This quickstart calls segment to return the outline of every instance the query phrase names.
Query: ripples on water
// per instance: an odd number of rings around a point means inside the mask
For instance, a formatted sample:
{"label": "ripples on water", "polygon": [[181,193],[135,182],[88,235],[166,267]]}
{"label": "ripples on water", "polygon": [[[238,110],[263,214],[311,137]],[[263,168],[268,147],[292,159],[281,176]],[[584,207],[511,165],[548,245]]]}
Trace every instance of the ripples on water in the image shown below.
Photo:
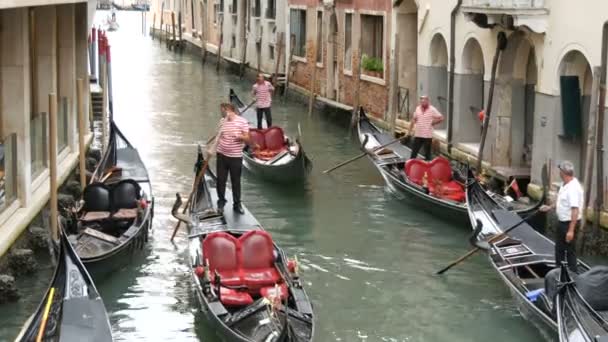
{"label": "ripples on water", "polygon": [[[456,227],[398,201],[385,188],[379,175],[367,160],[362,159],[325,176],[320,172],[359,152],[356,142],[348,136],[348,117],[317,113],[309,120],[305,105],[276,98],[273,107],[274,120],[292,134],[297,133],[297,124],[301,124],[304,145],[313,162],[314,169],[307,182],[301,187],[287,188],[261,182],[245,172],[243,182],[245,203],[289,255],[297,255],[301,263],[302,275],[316,312],[316,341],[537,341],[541,337],[519,315],[503,285],[482,256],[473,258],[444,277],[433,276],[435,271],[468,249],[466,242],[467,227]],[[155,41],[139,36],[139,13],[119,13],[120,31],[112,35],[115,109],[115,120],[132,143],[138,148],[150,172],[156,200],[154,230],[144,253],[133,260],[131,266],[98,285],[109,312],[116,339],[120,341],[215,341],[197,311],[188,276],[186,239],[183,229],[172,245],[168,240],[175,223],[169,213],[176,192],[188,194],[192,183],[192,169],[197,145],[212,135],[217,123],[219,103],[227,100],[228,88],[233,87],[248,98],[249,85],[224,72],[218,75],[212,66],[202,67],[199,58],[171,53]]]}

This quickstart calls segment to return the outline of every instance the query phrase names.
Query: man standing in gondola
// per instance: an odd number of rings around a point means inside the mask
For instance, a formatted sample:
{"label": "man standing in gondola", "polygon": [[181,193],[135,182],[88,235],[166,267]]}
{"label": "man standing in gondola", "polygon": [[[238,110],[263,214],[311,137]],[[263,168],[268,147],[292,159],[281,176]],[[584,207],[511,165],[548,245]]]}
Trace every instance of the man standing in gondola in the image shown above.
{"label": "man standing in gondola", "polygon": [[555,256],[556,266],[559,267],[564,260],[567,260],[569,269],[576,272],[577,268],[577,259],[575,246],[576,240],[576,234],[582,218],[582,212],[584,205],[584,192],[582,187],[578,180],[574,175],[574,165],[569,161],[564,161],[558,165],[560,177],[563,182],[558,193],[556,202],[550,206],[544,205],[539,209],[545,213],[555,208],[558,221],[555,233]]}
{"label": "man standing in gondola", "polygon": [[262,130],[262,121],[264,116],[265,116],[267,127],[271,127],[272,125],[271,107],[272,99],[272,94],[274,91],[274,87],[271,82],[266,81],[264,75],[260,72],[257,77],[256,82],[253,86],[252,91],[253,95],[256,99],[257,119],[257,128]]}
{"label": "man standing in gondola", "polygon": [[236,213],[243,214],[244,212],[241,203],[241,176],[243,151],[246,143],[250,143],[249,132],[249,125],[247,120],[238,115],[233,105],[224,102],[220,107],[223,117],[220,122],[220,127],[217,136],[217,160],[216,164],[217,178],[217,182],[218,208],[222,211],[226,203],[225,193],[228,174],[230,174],[233,198],[233,209]]}
{"label": "man standing in gondola", "polygon": [[431,160],[431,149],[434,126],[440,123],[444,120],[443,116],[432,104],[431,106],[427,95],[422,95],[420,98],[420,103],[416,108],[409,129],[409,134],[414,133],[414,139],[410,159],[416,158],[421,148],[424,148],[425,160]]}

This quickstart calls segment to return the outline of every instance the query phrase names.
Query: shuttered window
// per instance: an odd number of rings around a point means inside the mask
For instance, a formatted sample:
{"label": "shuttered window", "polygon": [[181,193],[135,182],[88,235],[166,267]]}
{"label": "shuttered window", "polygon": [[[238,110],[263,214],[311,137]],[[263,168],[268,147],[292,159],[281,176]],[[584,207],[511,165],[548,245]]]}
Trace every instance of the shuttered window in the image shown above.
{"label": "shuttered window", "polygon": [[306,57],[306,11],[299,9],[290,9],[290,29],[291,33],[295,38],[294,52],[294,56],[302,57]]}

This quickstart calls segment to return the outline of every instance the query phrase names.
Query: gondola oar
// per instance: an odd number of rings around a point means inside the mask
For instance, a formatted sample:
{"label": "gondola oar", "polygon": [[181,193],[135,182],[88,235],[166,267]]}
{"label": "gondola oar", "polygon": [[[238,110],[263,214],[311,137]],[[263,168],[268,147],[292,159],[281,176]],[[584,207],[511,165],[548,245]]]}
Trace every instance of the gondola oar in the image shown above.
{"label": "gondola oar", "polygon": [[[437,272],[436,273],[437,275],[441,275],[453,267],[459,264],[470,257],[480,250],[484,250],[488,248],[492,243],[501,239],[505,237],[508,233],[533,217],[541,211],[537,209],[521,220],[515,224],[510,227],[506,229],[501,233],[494,236],[486,241],[475,241],[474,245],[477,246],[468,252],[445,267]],[[542,180],[544,185],[548,183],[548,176],[547,165],[545,164],[541,172]],[[477,220],[477,225],[475,229],[471,240],[477,236],[482,229],[482,225],[481,221]],[[544,204],[544,199],[547,195],[545,191],[543,197],[540,202]]]}
{"label": "gondola oar", "polygon": [[[325,174],[329,173],[341,167],[359,159],[365,156],[369,153],[374,153],[381,150],[386,147],[398,142],[409,137],[410,136],[406,135],[405,136],[395,139],[387,143],[377,147],[368,152],[367,151],[360,154],[331,168],[324,171],[322,172]],[[366,134],[362,147],[364,148],[366,144],[368,137]]]}
{"label": "gondola oar", "polygon": [[42,342],[44,338],[44,334],[49,315],[55,292],[55,288],[53,287],[52,287],[49,292],[49,296],[45,307],[44,312],[37,337],[36,342]]}

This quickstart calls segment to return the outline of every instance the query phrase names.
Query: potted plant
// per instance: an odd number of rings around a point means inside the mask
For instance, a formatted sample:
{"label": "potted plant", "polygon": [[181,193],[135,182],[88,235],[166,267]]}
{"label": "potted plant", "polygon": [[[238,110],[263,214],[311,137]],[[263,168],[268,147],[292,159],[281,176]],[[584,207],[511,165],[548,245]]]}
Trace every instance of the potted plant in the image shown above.
{"label": "potted plant", "polygon": [[370,57],[366,55],[362,55],[362,68],[367,75],[378,78],[382,78],[384,69],[383,68],[383,63],[381,59],[374,57]]}

